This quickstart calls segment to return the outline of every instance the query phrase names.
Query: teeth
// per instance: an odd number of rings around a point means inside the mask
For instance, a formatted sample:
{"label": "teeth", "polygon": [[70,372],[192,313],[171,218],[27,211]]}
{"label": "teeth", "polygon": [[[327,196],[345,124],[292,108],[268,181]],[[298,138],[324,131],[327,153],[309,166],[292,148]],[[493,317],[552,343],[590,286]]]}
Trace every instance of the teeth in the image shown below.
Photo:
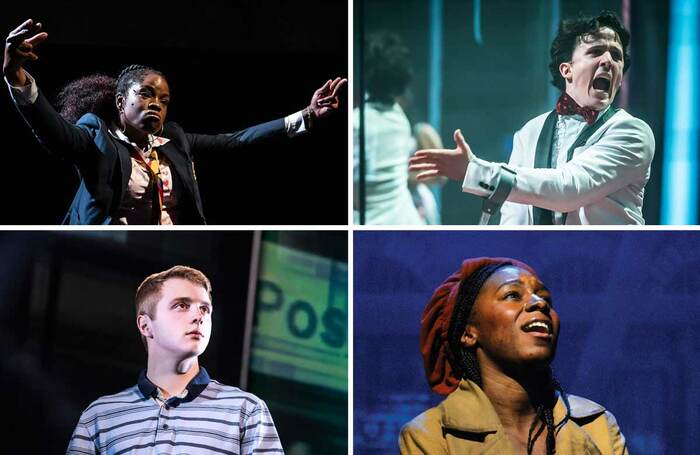
{"label": "teeth", "polygon": [[530,323],[525,326],[526,329],[531,329],[537,327],[539,327],[544,328],[549,334],[549,327],[546,323],[538,321],[533,321],[535,322]]}

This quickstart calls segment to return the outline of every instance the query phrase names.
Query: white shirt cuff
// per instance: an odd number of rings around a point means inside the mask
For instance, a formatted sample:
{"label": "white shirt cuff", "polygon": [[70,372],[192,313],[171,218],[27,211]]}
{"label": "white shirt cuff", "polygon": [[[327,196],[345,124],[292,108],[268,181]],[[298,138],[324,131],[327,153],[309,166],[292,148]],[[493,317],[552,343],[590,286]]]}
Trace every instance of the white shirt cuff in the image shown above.
{"label": "white shirt cuff", "polygon": [[478,196],[487,197],[491,195],[495,189],[500,175],[501,169],[500,165],[496,163],[492,163],[478,158],[474,158],[467,167],[467,171],[462,186],[463,192],[467,192]]}
{"label": "white shirt cuff", "polygon": [[16,104],[24,106],[34,104],[38,97],[38,88],[32,76],[25,70],[23,70],[27,79],[28,84],[24,86],[11,86],[5,77],[5,81],[10,91],[12,97]]}
{"label": "white shirt cuff", "polygon": [[307,131],[303,120],[302,111],[299,111],[295,113],[287,116],[284,118],[285,124],[285,129],[288,136],[291,137],[304,133]]}

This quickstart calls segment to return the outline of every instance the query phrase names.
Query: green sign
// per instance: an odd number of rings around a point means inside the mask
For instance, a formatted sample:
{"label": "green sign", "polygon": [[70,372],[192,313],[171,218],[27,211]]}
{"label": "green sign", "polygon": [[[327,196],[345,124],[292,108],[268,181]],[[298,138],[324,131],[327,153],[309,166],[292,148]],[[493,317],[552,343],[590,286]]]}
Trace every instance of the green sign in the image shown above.
{"label": "green sign", "polygon": [[347,264],[285,247],[271,242],[263,241],[256,299],[256,309],[252,349],[251,369],[257,372],[347,392],[348,323]]}

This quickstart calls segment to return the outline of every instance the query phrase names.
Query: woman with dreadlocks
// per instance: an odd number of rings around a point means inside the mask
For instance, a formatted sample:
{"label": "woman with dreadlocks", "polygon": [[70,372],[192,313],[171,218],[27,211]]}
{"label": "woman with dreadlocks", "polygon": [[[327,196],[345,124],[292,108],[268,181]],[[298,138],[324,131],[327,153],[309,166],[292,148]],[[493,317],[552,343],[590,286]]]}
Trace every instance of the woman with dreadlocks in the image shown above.
{"label": "woman with dreadlocks", "polygon": [[432,390],[447,397],[442,403],[415,418],[402,429],[400,443],[401,454],[555,454],[627,454],[625,441],[612,414],[590,400],[566,394],[553,376],[550,365],[554,358],[559,331],[559,318],[553,307],[550,293],[532,268],[516,260],[501,258],[479,258],[468,260],[435,291],[422,316],[420,340],[426,375]]}
{"label": "woman with dreadlocks", "polygon": [[23,69],[24,62],[37,60],[36,47],[48,37],[47,33],[41,31],[42,25],[29,19],[10,33],[6,40],[3,72],[17,107],[41,143],[50,151],[70,160],[77,168],[82,181],[64,222],[71,224],[201,224],[205,222],[199,190],[194,171],[193,156],[198,153],[232,150],[242,146],[276,137],[294,136],[310,129],[316,119],[328,116],[339,107],[338,92],[348,80],[339,78],[330,80],[314,93],[310,105],[298,113],[230,134],[208,135],[186,133],[178,124],[165,122],[170,98],[168,82],[161,72],[143,65],[132,65],[125,68],[116,80],[102,75],[89,76],[69,84],[59,95],[60,116],[38,90],[35,80]]}

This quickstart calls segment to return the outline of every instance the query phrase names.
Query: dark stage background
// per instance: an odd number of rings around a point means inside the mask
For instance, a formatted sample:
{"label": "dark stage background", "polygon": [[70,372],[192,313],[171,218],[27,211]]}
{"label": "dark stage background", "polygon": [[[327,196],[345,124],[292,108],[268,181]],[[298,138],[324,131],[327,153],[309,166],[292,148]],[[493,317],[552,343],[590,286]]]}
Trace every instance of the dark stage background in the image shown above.
{"label": "dark stage background", "polygon": [[[622,18],[622,0],[552,0],[498,1],[460,0],[355,0],[354,36],[355,106],[359,103],[359,72],[360,26],[367,34],[380,31],[396,32],[408,48],[414,76],[406,97],[405,111],[412,125],[418,122],[433,123],[436,113],[441,124],[434,124],[446,148],[454,148],[453,131],[460,128],[475,154],[481,158],[497,162],[507,162],[512,148],[512,137],[528,120],[553,108],[559,91],[550,84],[549,51],[559,18],[575,16],[580,13],[596,15],[603,9],[613,10]],[[619,91],[614,104],[647,122],[653,131],[656,142],[656,150],[645,194],[643,213],[647,224],[660,224],[661,168],[664,151],[664,123],[666,92],[666,58],[668,50],[669,0],[652,1],[630,1],[630,19],[632,64],[626,76],[628,89]],[[450,181],[442,189],[442,224],[478,224],[482,198],[461,192],[461,183]],[[431,46],[431,30],[441,31],[441,42],[437,45],[443,62],[437,67],[436,79],[431,77],[431,63],[434,56]],[[443,4],[434,25],[431,29],[431,5]],[[436,100],[429,94],[437,83],[442,87]],[[431,114],[431,104],[438,109]]]}
{"label": "dark stage background", "polygon": [[[0,26],[3,37],[29,17],[42,22],[50,37],[39,49],[40,60],[26,67],[52,102],[62,86],[76,78],[99,71],[115,77],[123,67],[133,63],[146,64],[164,72],[169,82],[173,99],[168,118],[192,133],[225,133],[284,116],[306,107],[314,91],[330,78],[347,75],[347,4],[343,2],[287,2],[282,0],[149,3],[129,1],[100,6],[85,0],[22,5],[3,5]],[[227,155],[195,156],[195,162],[208,224],[347,224],[347,89],[341,96],[341,109],[310,134],[287,141],[252,147]],[[74,167],[44,153],[15,109],[5,88],[0,99],[0,117],[3,122],[5,175],[0,186],[6,201],[0,224],[56,224],[61,223],[79,183]],[[321,192],[331,203],[322,200]]]}
{"label": "dark stage background", "polygon": [[[2,453],[43,454],[63,453],[81,413],[96,398],[122,390],[135,384],[139,373],[145,367],[146,355],[136,328],[133,299],[137,285],[148,275],[181,263],[200,269],[210,278],[213,288],[213,328],[210,343],[200,360],[212,377],[226,384],[240,386],[252,251],[256,246],[252,232],[63,232],[8,232],[0,233],[0,273],[0,388],[4,394],[4,409]],[[297,454],[323,453],[324,442],[333,437],[334,448],[347,440],[346,436],[338,443],[337,433],[347,435],[347,420],[338,430],[337,416],[347,416],[347,393],[329,393],[320,387],[310,387],[288,380],[277,382],[289,393],[285,396],[263,384],[245,387],[268,402],[284,447],[294,445],[308,449]],[[343,232],[285,232],[274,234],[277,245],[347,262],[347,234]],[[329,405],[319,412],[318,396],[333,398],[334,409]],[[315,419],[305,418],[315,411]],[[346,453],[344,446],[336,452]],[[305,417],[302,426],[299,416]]]}
{"label": "dark stage background", "polygon": [[465,257],[500,256],[517,258],[531,265],[552,292],[555,307],[561,318],[561,331],[554,371],[565,391],[600,402],[616,416],[632,454],[695,454],[700,443],[697,423],[700,419],[700,325],[697,318],[700,260],[700,232],[506,232],[355,232],[354,242],[354,445],[360,454],[396,453],[400,428],[412,418],[440,401],[440,396],[429,391],[418,347],[420,316],[435,287],[457,269]]}

